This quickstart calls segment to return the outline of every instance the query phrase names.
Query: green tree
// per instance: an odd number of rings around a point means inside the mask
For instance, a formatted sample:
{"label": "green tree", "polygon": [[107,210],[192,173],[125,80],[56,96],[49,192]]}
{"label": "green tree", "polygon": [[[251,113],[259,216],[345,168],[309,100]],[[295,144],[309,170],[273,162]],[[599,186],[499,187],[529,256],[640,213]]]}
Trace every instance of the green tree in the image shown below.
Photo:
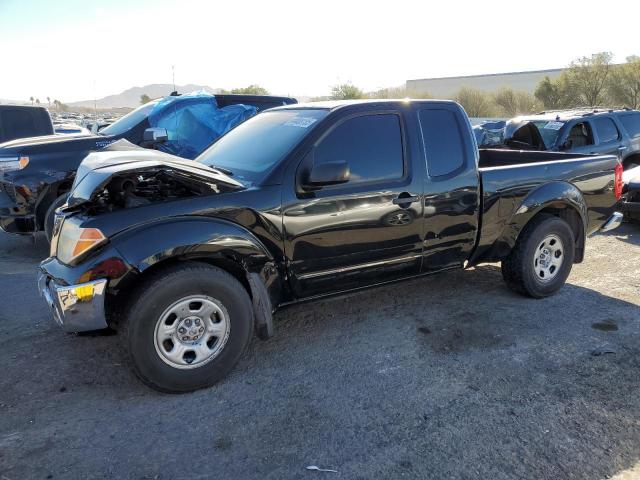
{"label": "green tree", "polygon": [[34,99],[35,100],[33,96],[32,97],[31,95],[30,100],[33,106],[34,103]]}
{"label": "green tree", "polygon": [[241,88],[235,88],[231,90],[232,95],[233,94],[257,95],[269,95],[269,91],[266,89],[256,84],[252,84],[247,87]]}
{"label": "green tree", "polygon": [[51,100],[49,96],[46,97],[50,108],[51,105]]}
{"label": "green tree", "polygon": [[360,99],[365,98],[365,94],[362,90],[350,83],[343,83],[345,84],[336,85],[332,87],[332,92],[330,98],[333,100],[356,99]]}
{"label": "green tree", "polygon": [[151,101],[151,98],[146,94],[142,94],[140,97],[140,104],[143,105]]}
{"label": "green tree", "polygon": [[595,106],[606,102],[606,96],[607,84],[612,68],[612,61],[613,55],[609,52],[600,52],[587,57],[582,57],[572,62],[567,70],[562,74],[566,76],[566,80],[570,87],[574,89],[578,100],[583,106]]}
{"label": "green tree", "polygon": [[36,98],[35,103],[38,105],[40,105],[41,102],[40,102],[39,98]]}
{"label": "green tree", "polygon": [[528,113],[533,113],[536,109],[536,101],[534,97],[527,92],[514,90],[508,87],[502,87],[493,94],[493,101],[499,108],[501,115],[511,117]]}
{"label": "green tree", "polygon": [[491,95],[483,91],[463,86],[458,91],[455,96],[455,100],[462,106],[470,117],[489,117],[494,115],[496,110],[492,101]]}
{"label": "green tree", "polygon": [[615,104],[635,109],[640,108],[640,57],[636,56],[631,56],[626,59],[627,63],[615,67],[611,73],[611,80],[609,83],[609,95],[611,99]]}
{"label": "green tree", "polygon": [[539,82],[534,93],[535,98],[548,110],[553,109],[571,108],[579,105],[581,101],[575,87],[572,83],[570,77],[566,72],[562,72],[558,78],[552,80],[547,76]]}
{"label": "green tree", "polygon": [[534,95],[543,105],[547,109],[556,109],[561,108],[561,94],[559,91],[559,86],[557,82],[551,80],[549,76],[545,76],[538,84],[535,90]]}

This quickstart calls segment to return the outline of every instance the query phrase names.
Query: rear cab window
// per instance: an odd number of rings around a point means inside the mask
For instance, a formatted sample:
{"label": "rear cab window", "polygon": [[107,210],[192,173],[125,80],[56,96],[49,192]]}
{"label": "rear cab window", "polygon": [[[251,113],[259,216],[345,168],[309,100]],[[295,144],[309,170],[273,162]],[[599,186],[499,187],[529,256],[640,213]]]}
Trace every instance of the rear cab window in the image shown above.
{"label": "rear cab window", "polygon": [[462,127],[455,112],[446,108],[421,109],[418,114],[422,134],[428,172],[430,177],[442,177],[460,171],[466,165],[465,142]]}
{"label": "rear cab window", "polygon": [[40,109],[14,108],[0,109],[0,142],[8,141],[14,139],[46,135],[54,133],[47,113]]}

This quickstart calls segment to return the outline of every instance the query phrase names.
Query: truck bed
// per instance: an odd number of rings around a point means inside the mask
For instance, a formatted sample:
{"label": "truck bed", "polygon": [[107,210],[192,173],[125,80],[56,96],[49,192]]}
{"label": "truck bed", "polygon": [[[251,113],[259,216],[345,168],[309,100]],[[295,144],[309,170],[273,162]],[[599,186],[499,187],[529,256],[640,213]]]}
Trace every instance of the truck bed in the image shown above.
{"label": "truck bed", "polygon": [[508,225],[516,212],[525,202],[529,205],[536,203],[532,196],[538,188],[543,189],[548,193],[555,189],[559,198],[564,195],[583,196],[589,210],[580,213],[586,217],[587,225],[587,235],[596,231],[606,222],[616,202],[615,196],[611,195],[614,184],[614,169],[619,160],[614,155],[588,156],[566,153],[484,149],[480,151],[479,165],[482,193],[480,208],[482,221],[477,248],[473,258],[481,258],[491,261],[501,256],[501,249],[509,247],[500,243],[501,235],[508,231]]}
{"label": "truck bed", "polygon": [[[485,168],[511,166],[536,163],[544,163],[581,158],[585,158],[584,155],[573,153],[552,152],[544,151],[530,151],[502,149],[479,149],[479,168]],[[594,156],[588,156],[589,160]]]}

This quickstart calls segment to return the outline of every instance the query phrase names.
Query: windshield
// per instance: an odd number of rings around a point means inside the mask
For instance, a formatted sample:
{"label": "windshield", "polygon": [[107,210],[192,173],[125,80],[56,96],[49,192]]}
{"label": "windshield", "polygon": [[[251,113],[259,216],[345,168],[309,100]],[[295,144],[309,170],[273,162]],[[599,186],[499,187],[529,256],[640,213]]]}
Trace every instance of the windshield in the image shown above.
{"label": "windshield", "polygon": [[162,98],[155,100],[147,103],[141,106],[117,120],[112,124],[101,130],[99,133],[105,135],[120,135],[125,133],[145,119],[146,119],[153,108]]}
{"label": "windshield", "polygon": [[271,168],[293,149],[298,142],[315,126],[316,122],[327,115],[328,110],[297,109],[299,110],[286,110],[266,111],[244,122],[222,137],[200,155],[196,160],[212,167],[220,167],[232,172],[234,177],[249,183],[257,183],[262,180]]}
{"label": "windshield", "polygon": [[549,149],[553,147],[557,141],[560,130],[564,126],[564,122],[557,121],[541,120],[535,120],[531,122],[536,126],[542,137],[546,148]]}

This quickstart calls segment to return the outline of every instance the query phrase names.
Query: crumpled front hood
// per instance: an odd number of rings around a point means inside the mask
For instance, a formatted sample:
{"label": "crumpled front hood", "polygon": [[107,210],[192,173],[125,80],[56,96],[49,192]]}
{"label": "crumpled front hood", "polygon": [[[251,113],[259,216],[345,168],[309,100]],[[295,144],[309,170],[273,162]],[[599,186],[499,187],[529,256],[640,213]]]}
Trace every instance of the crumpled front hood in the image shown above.
{"label": "crumpled front hood", "polygon": [[70,208],[89,201],[94,193],[105,186],[114,175],[125,173],[142,173],[155,169],[162,168],[178,171],[198,181],[208,184],[223,184],[228,187],[238,189],[244,189],[244,185],[228,176],[201,163],[185,159],[154,150],[150,150],[138,147],[125,140],[121,140],[98,152],[92,152],[83,161],[78,168],[73,186],[67,203]]}

